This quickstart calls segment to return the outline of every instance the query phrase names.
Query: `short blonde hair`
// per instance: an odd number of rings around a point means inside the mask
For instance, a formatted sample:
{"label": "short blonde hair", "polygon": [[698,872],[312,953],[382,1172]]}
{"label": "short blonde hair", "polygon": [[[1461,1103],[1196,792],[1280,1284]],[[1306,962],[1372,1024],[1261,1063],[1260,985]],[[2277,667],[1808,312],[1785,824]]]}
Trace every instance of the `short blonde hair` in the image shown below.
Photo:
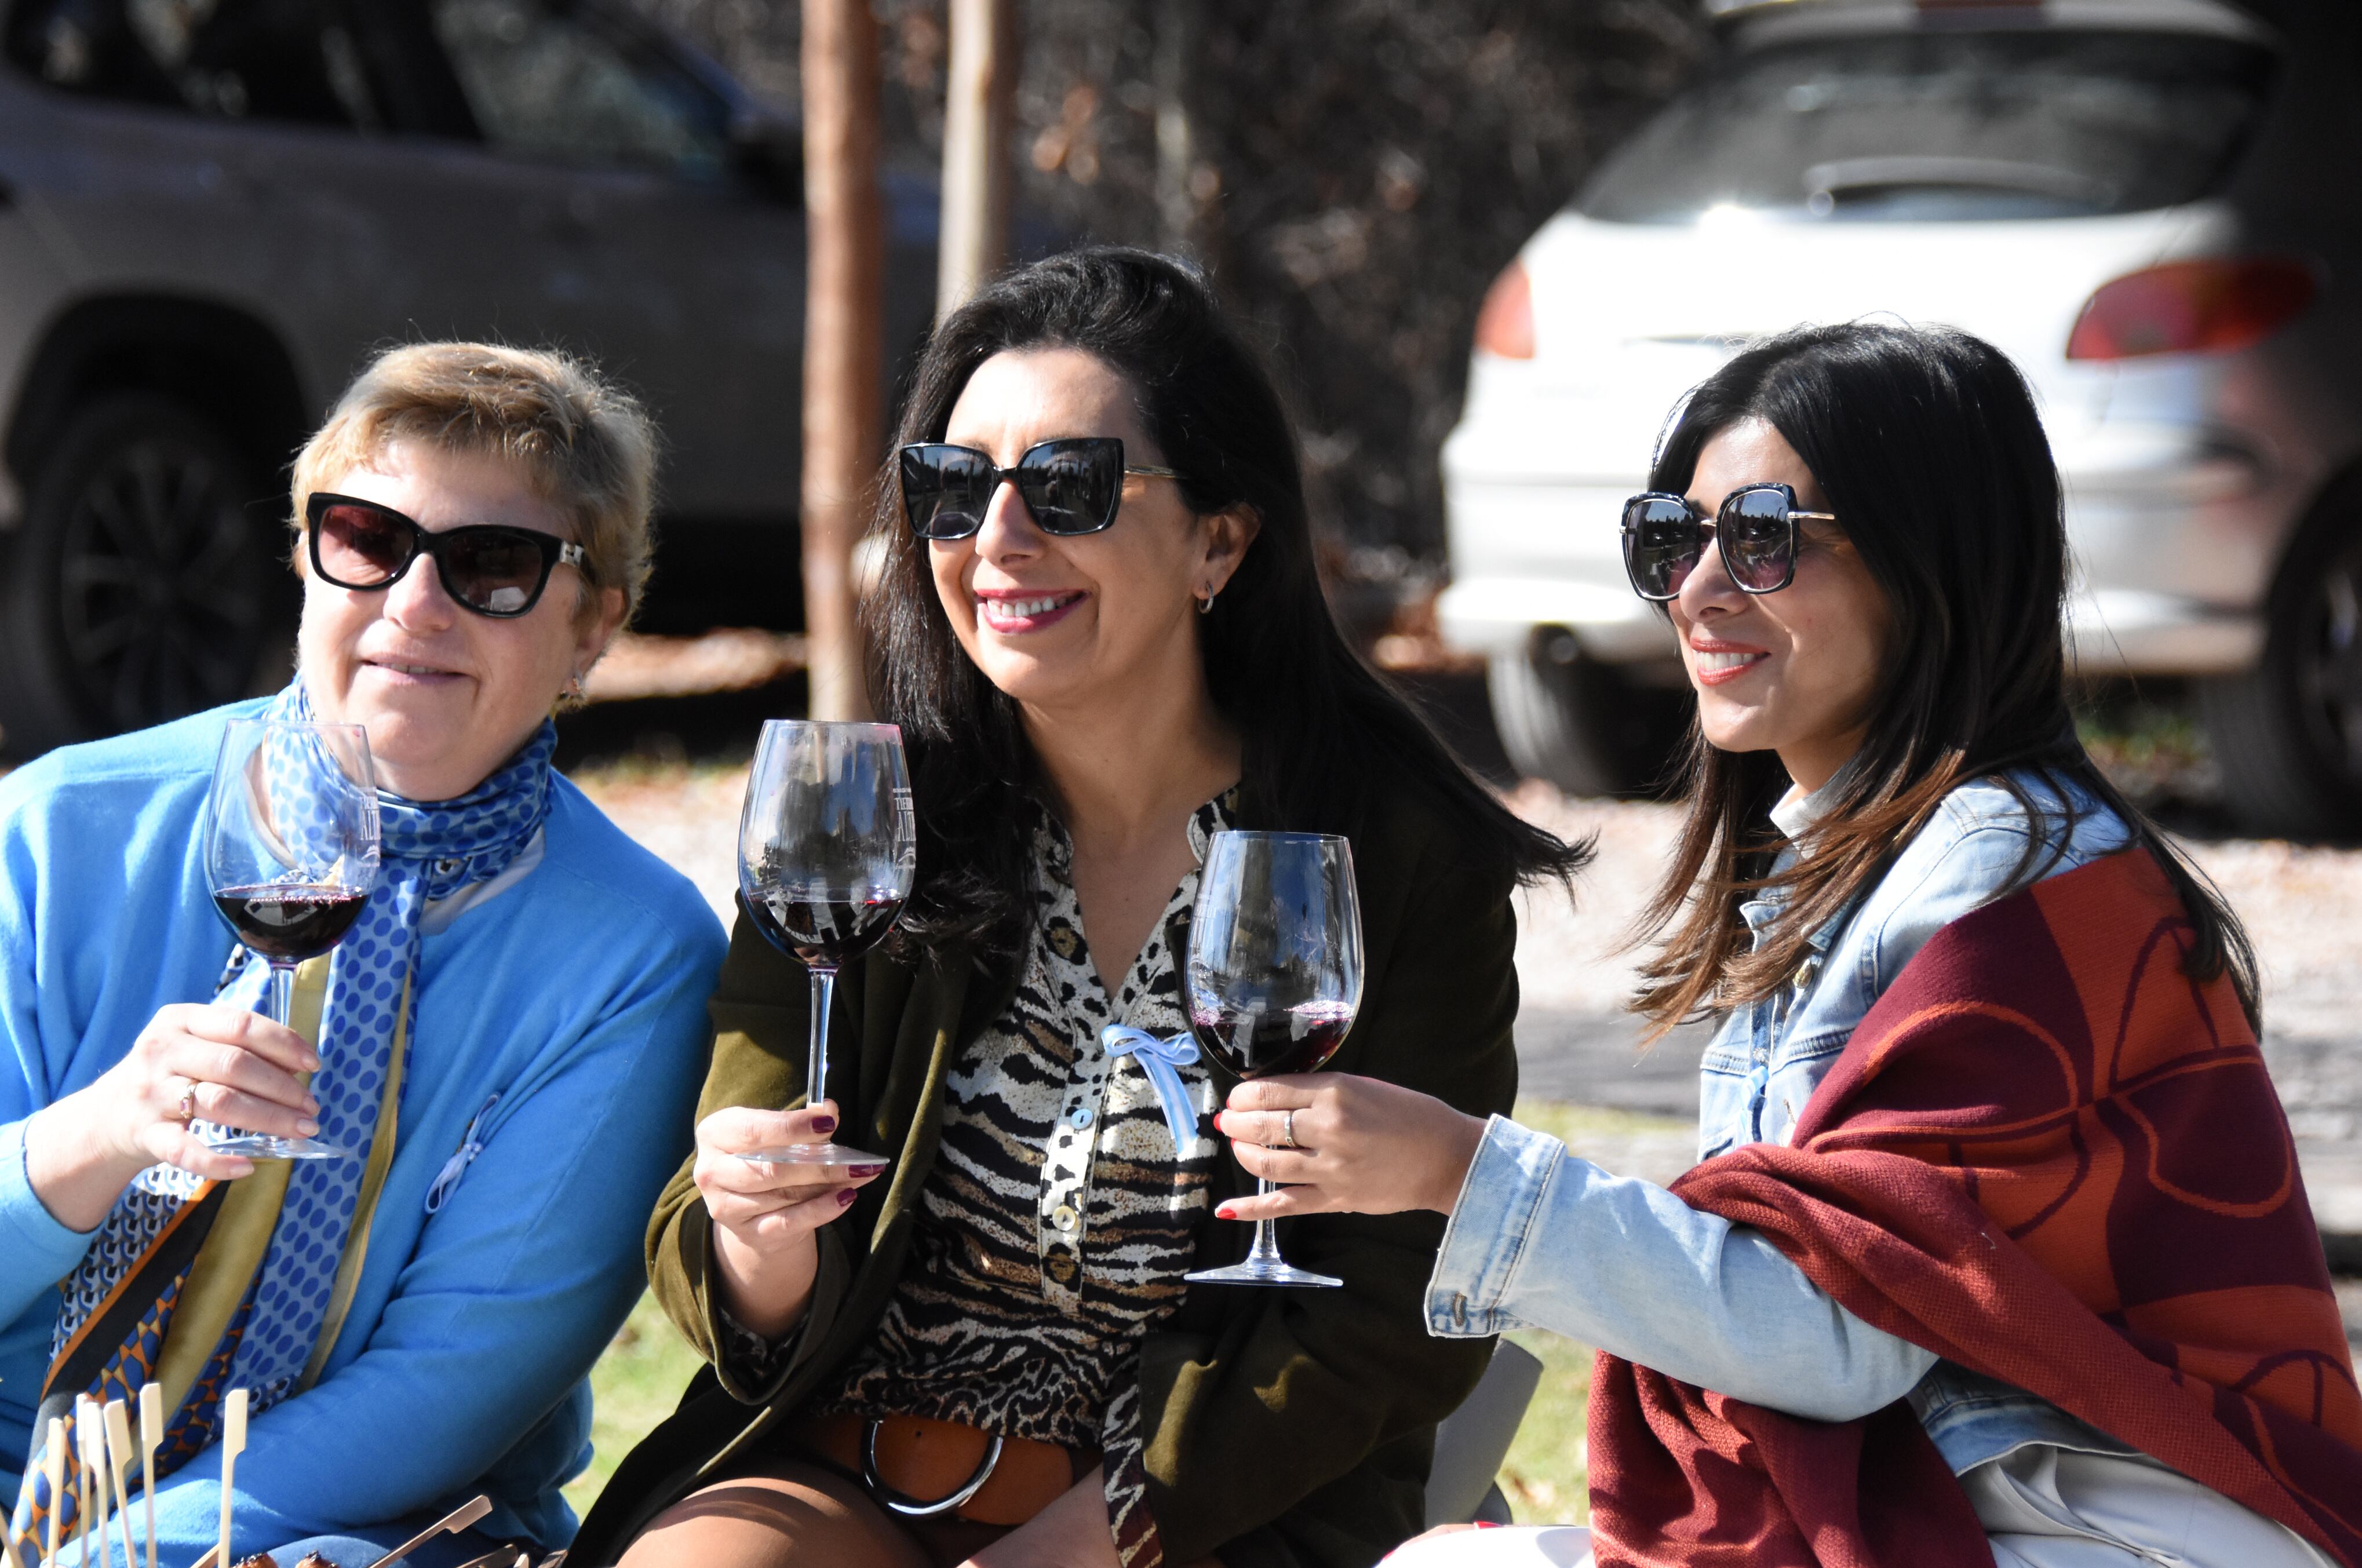
{"label": "short blonde hair", "polygon": [[[406,345],[381,351],[359,374],[294,460],[292,524],[301,533],[310,495],[326,480],[372,460],[396,441],[416,441],[448,450],[511,458],[523,465],[533,491],[573,517],[590,589],[619,588],[626,597],[625,624],[636,610],[650,569],[653,544],[651,520],[658,446],[657,427],[639,402],[583,359],[559,350],[519,348],[480,342],[448,341]],[[598,601],[586,590],[579,611],[587,615]]]}

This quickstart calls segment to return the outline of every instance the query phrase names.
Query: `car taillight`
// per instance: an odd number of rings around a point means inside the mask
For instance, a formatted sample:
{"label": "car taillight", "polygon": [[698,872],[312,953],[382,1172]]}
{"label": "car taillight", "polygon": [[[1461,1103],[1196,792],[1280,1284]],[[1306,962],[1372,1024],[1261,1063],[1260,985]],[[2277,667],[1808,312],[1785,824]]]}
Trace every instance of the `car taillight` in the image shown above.
{"label": "car taillight", "polygon": [[2319,285],[2313,269],[2300,260],[2278,258],[2199,259],[2166,263],[2114,280],[2101,287],[2087,302],[2070,335],[2066,352],[2070,360],[2109,361],[2158,354],[2222,352],[2245,348],[2263,339],[2301,312],[2313,300]]}
{"label": "car taillight", "polygon": [[1474,345],[1478,350],[1506,359],[1530,359],[1535,356],[1535,342],[1529,279],[1520,261],[1513,259],[1495,280],[1483,302],[1474,329]]}

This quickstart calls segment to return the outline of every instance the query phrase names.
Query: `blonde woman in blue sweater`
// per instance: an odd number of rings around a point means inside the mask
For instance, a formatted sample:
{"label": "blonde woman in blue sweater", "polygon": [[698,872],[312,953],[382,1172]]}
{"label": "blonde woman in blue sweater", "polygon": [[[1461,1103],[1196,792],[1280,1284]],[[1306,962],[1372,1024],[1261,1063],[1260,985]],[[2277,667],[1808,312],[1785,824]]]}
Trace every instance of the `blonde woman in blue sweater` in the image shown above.
{"label": "blonde woman in blue sweater", "polygon": [[[250,1388],[256,1415],[235,1478],[236,1551],[307,1551],[357,1568],[427,1518],[481,1491],[495,1507],[474,1532],[438,1550],[472,1556],[499,1540],[562,1546],[575,1525],[557,1489],[589,1459],[589,1368],[639,1293],[639,1232],[657,1189],[685,1153],[722,932],[691,886],[629,841],[551,767],[551,713],[627,618],[646,575],[654,431],[630,399],[562,355],[435,343],[392,349],[366,370],[295,463],[293,503],[305,595],[296,680],[281,695],[48,756],[0,782],[0,1480],[21,1531],[47,1504],[19,1474],[45,1441],[36,1417],[88,1391],[119,1397],[153,1380],[171,1408],[156,1510],[163,1562],[183,1568],[212,1542],[221,1505],[218,1434],[225,1389]],[[210,902],[201,827],[213,758],[227,718],[264,712],[364,724],[375,756],[385,844],[378,890],[328,970],[316,1043],[259,1016],[259,967],[237,955]],[[372,1202],[353,1160],[297,1162],[275,1206],[227,1203],[256,1165],[207,1148],[193,1121],[392,1151]],[[239,1232],[249,1242],[240,1290],[186,1290],[195,1272],[224,1278]]]}

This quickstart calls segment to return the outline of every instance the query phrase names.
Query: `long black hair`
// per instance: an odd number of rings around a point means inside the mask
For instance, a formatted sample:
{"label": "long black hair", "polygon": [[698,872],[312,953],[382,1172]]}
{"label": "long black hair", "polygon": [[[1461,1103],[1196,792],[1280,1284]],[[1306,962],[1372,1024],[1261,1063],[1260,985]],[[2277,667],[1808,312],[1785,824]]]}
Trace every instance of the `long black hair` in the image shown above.
{"label": "long black hair", "polygon": [[[2227,972],[2250,1019],[2258,1016],[2255,958],[2236,917],[2158,828],[2107,780],[2082,747],[2070,717],[2064,630],[2069,565],[2059,478],[2031,394],[2019,369],[1990,343],[1956,329],[1859,323],[1797,329],[1744,350],[1689,396],[1653,463],[1652,489],[1684,493],[1708,440],[1749,416],[1768,421],[1805,461],[1888,603],[1893,631],[1863,747],[1838,778],[1839,801],[1816,824],[1814,852],[1775,878],[1770,865],[1782,842],[1767,813],[1789,782],[1774,754],[1721,752],[1692,729],[1688,819],[1667,875],[1642,920],[1643,933],[1668,933],[1644,967],[1638,1007],[1661,1031],[1698,1013],[1763,999],[1794,978],[1813,933],[1863,893],[1953,788],[2025,768],[2050,783],[2073,822],[2068,781],[2116,813],[2164,869],[2195,930],[2185,969],[2202,980]],[[1774,882],[1788,889],[1787,908],[1752,942],[1738,906]],[[2038,876],[2044,840],[2034,834],[2013,883]],[[2035,821],[2038,804],[2011,778],[1999,778]]]}
{"label": "long black hair", "polygon": [[[1337,630],[1318,579],[1295,430],[1270,377],[1240,333],[1224,317],[1205,278],[1184,262],[1134,249],[1101,246],[1070,252],[1020,269],[988,286],[941,323],[918,364],[895,444],[943,440],[952,410],[977,368],[999,352],[1065,347],[1090,353],[1123,377],[1188,506],[1200,516],[1240,505],[1253,508],[1261,527],[1210,612],[1196,621],[1209,697],[1242,739],[1242,810],[1261,826],[1357,834],[1382,790],[1415,793],[1455,837],[1459,864],[1507,891],[1517,880],[1571,878],[1589,856],[1514,816],[1454,758],[1420,715],[1353,653]],[[1030,845],[1017,825],[1039,783],[1016,703],[994,686],[962,650],[937,597],[926,549],[903,521],[897,465],[889,463],[881,486],[872,540],[883,548],[882,578],[863,604],[883,719],[900,724],[911,758],[920,828],[920,876],[902,928],[923,945],[963,935],[1005,950],[1023,931]]]}

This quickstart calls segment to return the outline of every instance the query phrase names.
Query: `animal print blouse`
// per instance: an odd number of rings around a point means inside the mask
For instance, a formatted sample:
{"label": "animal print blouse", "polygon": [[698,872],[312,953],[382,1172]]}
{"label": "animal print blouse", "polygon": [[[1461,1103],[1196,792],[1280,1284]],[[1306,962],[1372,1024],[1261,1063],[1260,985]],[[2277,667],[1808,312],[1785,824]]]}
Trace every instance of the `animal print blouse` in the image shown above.
{"label": "animal print blouse", "polygon": [[[1125,1568],[1158,1568],[1164,1554],[1146,1502],[1136,1362],[1144,1335],[1181,1303],[1218,1147],[1209,1132],[1214,1090],[1202,1063],[1182,1068],[1201,1127],[1177,1156],[1154,1090],[1137,1062],[1104,1053],[1099,1032],[1113,1021],[1167,1036],[1187,1028],[1165,922],[1195,901],[1198,870],[1184,878],[1112,997],[1104,989],[1085,942],[1065,830],[1039,807],[1033,834],[1035,919],[1024,975],[1005,1013],[966,1046],[948,1080],[940,1154],[923,1190],[911,1258],[872,1342],[814,1409],[923,1415],[1084,1450],[1102,1450],[1109,1516]],[[1187,830],[1200,865],[1211,833],[1231,825],[1234,791],[1199,807]]]}

